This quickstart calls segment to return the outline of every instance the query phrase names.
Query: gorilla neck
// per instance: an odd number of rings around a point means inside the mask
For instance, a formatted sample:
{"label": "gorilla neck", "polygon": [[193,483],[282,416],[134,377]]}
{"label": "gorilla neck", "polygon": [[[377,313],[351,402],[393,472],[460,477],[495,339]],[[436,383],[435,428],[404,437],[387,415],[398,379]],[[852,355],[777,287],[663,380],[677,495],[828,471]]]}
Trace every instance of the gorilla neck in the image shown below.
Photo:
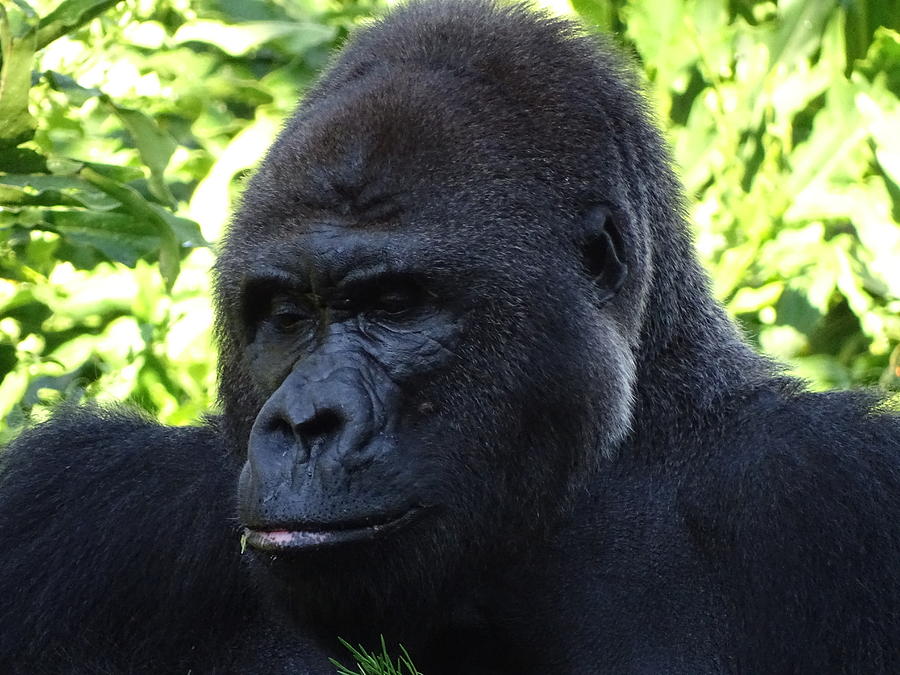
{"label": "gorilla neck", "polygon": [[[674,252],[681,248],[680,263],[663,265],[663,274],[655,277],[651,286],[637,362],[636,400],[632,418],[632,431],[625,442],[621,453],[651,458],[661,458],[689,445],[690,433],[712,410],[737,393],[771,381],[777,373],[777,367],[766,358],[753,352],[740,335],[739,330],[711,294],[706,276],[695,257],[687,237],[676,230],[681,246],[667,244]],[[642,420],[653,419],[653,424],[641,425]]]}

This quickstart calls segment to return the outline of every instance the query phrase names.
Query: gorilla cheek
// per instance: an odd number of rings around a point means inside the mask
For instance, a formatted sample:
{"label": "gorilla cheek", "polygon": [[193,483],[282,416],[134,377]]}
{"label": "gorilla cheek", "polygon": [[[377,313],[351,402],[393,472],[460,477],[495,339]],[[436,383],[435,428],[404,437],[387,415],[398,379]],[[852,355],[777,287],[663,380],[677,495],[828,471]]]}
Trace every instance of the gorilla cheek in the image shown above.
{"label": "gorilla cheek", "polygon": [[560,449],[569,452],[575,448],[577,469],[592,469],[603,456],[610,456],[631,428],[635,386],[637,376],[634,358],[626,333],[617,320],[592,303],[573,302],[568,303],[571,309],[567,316],[559,317],[557,337],[557,343],[548,346],[541,362],[557,364],[544,374],[544,409],[543,418],[567,447]]}
{"label": "gorilla cheek", "polygon": [[599,372],[592,377],[593,388],[601,387],[594,397],[595,418],[598,422],[599,429],[598,450],[598,456],[609,456],[630,431],[633,422],[632,415],[635,404],[636,367],[632,351],[628,347],[626,341],[612,320],[606,320],[600,327],[598,332],[604,344],[604,348],[598,351],[595,359]]}

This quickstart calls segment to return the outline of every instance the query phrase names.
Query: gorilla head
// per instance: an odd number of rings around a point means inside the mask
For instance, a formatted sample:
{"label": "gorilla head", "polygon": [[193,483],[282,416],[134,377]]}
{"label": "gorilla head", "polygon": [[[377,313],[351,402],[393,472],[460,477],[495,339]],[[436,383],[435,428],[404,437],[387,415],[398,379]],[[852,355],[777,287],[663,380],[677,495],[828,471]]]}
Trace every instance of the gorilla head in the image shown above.
{"label": "gorilla head", "polygon": [[[348,612],[363,601],[381,607],[408,588],[425,604],[465,582],[466,573],[527,551],[531,541],[546,535],[604,456],[612,453],[629,431],[636,392],[636,361],[647,358],[670,322],[679,322],[676,283],[652,272],[654,256],[684,252],[690,244],[676,225],[681,215],[662,149],[637,93],[613,55],[568,23],[513,6],[457,1],[411,4],[358,33],[288,123],[251,182],[216,268],[222,395],[233,451],[246,459],[239,486],[239,515],[258,558],[272,562],[309,612]],[[704,284],[695,266],[685,264],[679,284]],[[669,310],[646,321],[650,293]]]}

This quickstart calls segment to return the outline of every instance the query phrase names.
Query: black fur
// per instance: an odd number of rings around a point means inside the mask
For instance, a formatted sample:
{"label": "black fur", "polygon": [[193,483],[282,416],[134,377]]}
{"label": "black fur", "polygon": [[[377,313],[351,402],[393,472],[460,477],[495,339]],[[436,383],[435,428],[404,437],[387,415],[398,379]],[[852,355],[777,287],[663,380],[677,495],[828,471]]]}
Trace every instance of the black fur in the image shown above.
{"label": "black fur", "polygon": [[[379,634],[406,645],[426,675],[644,673],[900,673],[900,419],[871,394],[808,392],[748,348],[712,296],[692,248],[678,184],[631,74],[613,51],[562,20],[483,0],[433,0],[409,4],[357,34],[288,123],[251,183],[215,270],[223,417],[194,429],[167,429],[123,411],[65,410],[25,433],[4,452],[0,477],[0,668],[11,673],[332,673],[338,635],[375,646]],[[346,292],[345,275],[364,277]]]}

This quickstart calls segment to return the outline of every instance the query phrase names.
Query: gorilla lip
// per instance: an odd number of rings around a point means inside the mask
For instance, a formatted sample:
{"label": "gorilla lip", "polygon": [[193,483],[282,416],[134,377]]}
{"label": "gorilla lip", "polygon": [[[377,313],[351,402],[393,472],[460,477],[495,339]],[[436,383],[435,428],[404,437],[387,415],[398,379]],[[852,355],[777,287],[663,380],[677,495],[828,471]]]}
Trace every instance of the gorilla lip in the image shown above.
{"label": "gorilla lip", "polygon": [[254,527],[245,527],[246,544],[255,549],[268,552],[295,551],[327,547],[370,540],[406,526],[414,520],[421,512],[423,508],[414,508],[398,516],[389,516],[382,520],[361,525],[359,520],[346,523],[323,524],[315,523],[296,523],[258,529]]}

